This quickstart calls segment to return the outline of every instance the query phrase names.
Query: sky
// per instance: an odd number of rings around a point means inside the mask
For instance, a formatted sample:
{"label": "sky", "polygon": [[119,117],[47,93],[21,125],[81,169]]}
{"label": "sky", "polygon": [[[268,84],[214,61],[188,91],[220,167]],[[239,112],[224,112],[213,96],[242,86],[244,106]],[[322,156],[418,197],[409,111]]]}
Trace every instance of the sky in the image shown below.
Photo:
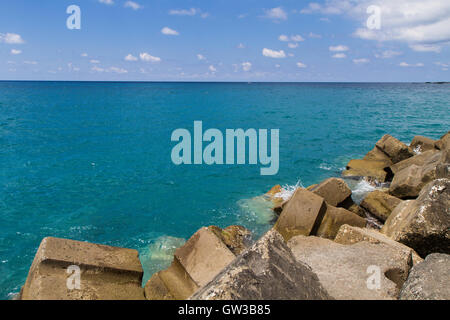
{"label": "sky", "polygon": [[[450,0],[317,0],[313,1],[221,0],[198,1],[192,0],[0,0],[0,80],[161,81],[218,81],[371,82],[398,82],[449,81],[450,51]],[[79,17],[74,10],[66,11],[72,4],[79,8]]]}

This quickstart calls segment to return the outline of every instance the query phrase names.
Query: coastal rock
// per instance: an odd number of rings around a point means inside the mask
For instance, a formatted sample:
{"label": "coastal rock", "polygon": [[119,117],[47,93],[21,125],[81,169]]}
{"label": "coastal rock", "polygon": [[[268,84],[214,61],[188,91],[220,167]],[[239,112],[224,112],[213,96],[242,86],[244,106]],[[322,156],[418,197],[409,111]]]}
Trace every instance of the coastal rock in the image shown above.
{"label": "coastal rock", "polygon": [[[400,288],[407,277],[411,263],[411,255],[404,250],[400,250],[382,243],[376,244],[364,241],[349,245],[343,245],[330,240],[311,236],[297,236],[288,241],[288,245],[298,262],[307,264],[318,277],[320,282],[330,295],[335,299],[354,300],[363,300],[396,299]],[[375,285],[373,286],[372,280],[375,280]]]}
{"label": "coastal rock", "polygon": [[391,159],[394,164],[410,157],[414,156],[412,149],[402,142],[388,134],[386,134],[376,143],[376,147],[385,153]]}
{"label": "coastal rock", "polygon": [[440,150],[446,150],[450,149],[450,131],[445,134],[435,143],[435,147]]}
{"label": "coastal rock", "polygon": [[375,180],[379,182],[384,182],[389,179],[388,171],[390,164],[384,161],[376,160],[369,160],[353,159],[347,164],[346,168],[347,169],[343,171],[342,175],[346,177],[367,177],[371,179]]}
{"label": "coastal rock", "polygon": [[281,236],[278,232],[273,229],[268,232],[250,248],[245,251],[223,270],[210,282],[194,294],[190,299],[195,300],[317,300],[331,299],[320,283],[316,275],[303,263],[297,262]]}
{"label": "coastal rock", "polygon": [[444,254],[429,254],[422,263],[416,265],[412,268],[408,277],[402,288],[400,295],[400,300],[450,300],[450,286],[448,285],[450,280],[450,255]]}
{"label": "coastal rock", "polygon": [[[47,237],[42,240],[30,269],[26,282],[22,290],[21,300],[122,300],[127,299],[137,300],[144,299],[144,292],[141,286],[143,271],[136,250],[108,246],[59,238]],[[80,286],[77,290],[75,277],[72,282],[69,277],[75,274],[77,267],[80,271]]]}
{"label": "coastal rock", "polygon": [[309,190],[325,199],[326,203],[335,206],[339,206],[340,203],[344,202],[347,198],[351,196],[352,193],[350,189],[347,185],[344,180],[337,178],[329,178]]}
{"label": "coastal rock", "polygon": [[217,227],[208,228],[204,227],[199,230],[181,247],[176,250],[174,255],[174,259],[171,265],[168,269],[161,271],[154,275],[147,283],[145,287],[146,298],[150,300],[165,299],[186,299],[194,293],[199,288],[203,286],[207,283],[232,261],[234,260],[235,256],[232,251],[228,248],[223,239],[238,253],[245,245],[238,242],[243,239],[245,232],[243,228],[235,227],[230,228],[225,233]]}
{"label": "coastal rock", "polygon": [[422,181],[422,168],[416,165],[412,165],[400,171],[395,175],[393,180],[391,184],[389,193],[394,196],[403,199],[409,199],[417,197],[420,191],[425,184]]}
{"label": "coastal rock", "polygon": [[434,149],[433,150],[429,150],[402,161],[399,162],[391,166],[390,167],[391,171],[395,174],[404,169],[412,165],[422,166],[430,162],[430,161],[435,154],[439,152],[438,150]]}
{"label": "coastal rock", "polygon": [[334,240],[336,242],[344,245],[348,245],[360,242],[365,241],[372,243],[377,244],[381,243],[386,245],[391,246],[399,250],[403,250],[410,254],[412,258],[413,265],[423,261],[423,260],[413,249],[408,247],[403,244],[398,242],[391,239],[385,235],[378,231],[373,229],[361,228],[347,225],[343,225],[339,230]]}
{"label": "coastal rock", "polygon": [[343,208],[337,208],[327,204],[327,209],[325,214],[315,235],[326,238],[330,239],[334,239],[338,232],[341,226],[345,224],[362,227],[366,226],[366,219],[363,218]]}
{"label": "coastal rock", "polygon": [[381,161],[385,162],[387,166],[392,165],[392,161],[387,154],[386,154],[378,148],[375,146],[372,150],[367,153],[363,159],[364,160],[372,160]]}
{"label": "coastal rock", "polygon": [[410,147],[414,152],[421,153],[430,150],[434,150],[436,141],[426,137],[422,136],[415,136],[412,141],[410,145]]}
{"label": "coastal rock", "polygon": [[327,209],[326,203],[323,198],[305,189],[297,189],[289,201],[284,208],[274,227],[285,239],[287,241],[292,237],[298,235],[309,235],[316,227],[317,229]]}
{"label": "coastal rock", "polygon": [[381,231],[394,240],[402,243],[416,250],[422,257],[434,252],[443,253],[450,253],[450,179],[438,179],[431,182],[422,189],[417,200],[404,201],[396,207],[387,220]]}
{"label": "coastal rock", "polygon": [[371,214],[379,219],[379,220],[384,221],[387,219],[396,206],[402,202],[402,200],[393,196],[377,190],[375,190],[368,194],[361,203],[360,205],[365,209]]}
{"label": "coastal rock", "polygon": [[236,225],[232,225],[222,229],[216,226],[211,226],[207,228],[214,233],[231,251],[234,255],[238,255],[248,247],[251,241],[251,232],[244,227]]}

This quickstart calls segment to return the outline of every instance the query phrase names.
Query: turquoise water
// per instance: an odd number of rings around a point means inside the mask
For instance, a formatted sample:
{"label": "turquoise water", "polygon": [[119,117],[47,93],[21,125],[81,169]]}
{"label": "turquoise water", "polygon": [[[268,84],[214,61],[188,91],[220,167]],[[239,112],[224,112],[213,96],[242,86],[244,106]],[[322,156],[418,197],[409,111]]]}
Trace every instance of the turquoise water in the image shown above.
{"label": "turquoise water", "polygon": [[[259,214],[258,204],[246,200],[264,193],[275,184],[292,185],[299,183],[308,185],[338,174],[349,159],[363,156],[383,134],[389,133],[408,143],[417,134],[437,138],[450,129],[450,86],[426,84],[371,84],[169,83],[0,82],[0,275],[0,299],[8,299],[20,289],[41,239],[47,235],[139,249],[147,277],[172,259],[164,248],[179,245],[200,227],[213,224],[223,227],[232,224],[242,224],[258,234],[269,228],[271,217]],[[202,120],[204,129],[251,128],[280,129],[280,170],[277,176],[260,176],[260,165],[226,166],[174,166],[170,156],[174,144],[170,140],[171,132],[179,127],[192,130],[194,120]]]}

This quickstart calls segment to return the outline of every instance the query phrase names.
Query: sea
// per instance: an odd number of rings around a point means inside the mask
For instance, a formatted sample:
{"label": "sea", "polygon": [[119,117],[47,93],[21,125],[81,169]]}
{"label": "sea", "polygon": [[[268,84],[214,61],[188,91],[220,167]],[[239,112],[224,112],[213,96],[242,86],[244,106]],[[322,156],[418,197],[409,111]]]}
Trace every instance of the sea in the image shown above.
{"label": "sea", "polygon": [[[272,226],[275,218],[269,203],[261,196],[276,184],[282,184],[286,198],[296,187],[312,185],[330,177],[339,176],[350,159],[363,157],[384,134],[390,134],[408,144],[416,134],[437,139],[450,129],[450,85],[425,83],[215,83],[193,82],[15,82],[1,81],[0,86],[0,299],[12,299],[20,291],[41,240],[48,236],[66,238],[134,249],[138,250],[145,273],[143,283],[155,272],[167,267],[172,260],[173,252],[201,227],[212,225],[223,227],[238,224],[251,230],[255,240]],[[202,121],[203,129],[215,128],[225,133],[227,129],[279,129],[279,172],[275,175],[260,175],[261,164],[187,164],[175,165],[170,156],[176,142],[171,141],[172,131],[182,128],[193,133],[194,121]],[[350,182],[357,201],[374,187],[363,181]]]}

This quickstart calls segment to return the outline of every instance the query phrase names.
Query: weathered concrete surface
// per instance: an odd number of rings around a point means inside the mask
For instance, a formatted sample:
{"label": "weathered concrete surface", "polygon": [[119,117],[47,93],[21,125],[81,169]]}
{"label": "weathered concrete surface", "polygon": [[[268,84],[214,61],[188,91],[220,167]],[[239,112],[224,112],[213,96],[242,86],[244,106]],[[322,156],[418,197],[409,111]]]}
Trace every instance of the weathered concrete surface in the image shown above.
{"label": "weathered concrete surface", "polygon": [[[330,295],[335,299],[356,300],[396,299],[403,283],[406,279],[412,262],[411,255],[404,250],[398,250],[393,247],[381,243],[375,244],[364,241],[351,245],[342,245],[327,239],[310,236],[297,236],[288,241],[288,245],[291,249],[297,261],[307,264],[318,277],[320,282]],[[379,279],[380,288],[369,286],[372,280],[371,275]],[[374,275],[374,271],[370,268],[375,268],[381,272]]]}
{"label": "weathered concrete surface", "polygon": [[239,256],[210,282],[194,294],[190,299],[195,300],[310,300],[331,299],[319,282],[317,277],[305,264],[297,262],[281,236],[276,230],[272,229],[251,247]]}
{"label": "weathered concrete surface", "polygon": [[325,199],[327,204],[329,204],[333,206],[337,206],[351,196],[352,192],[345,182],[345,181],[339,178],[329,178],[309,190]]}
{"label": "weathered concrete surface", "polygon": [[422,263],[414,266],[411,270],[407,280],[404,284],[400,293],[400,300],[450,300],[450,255],[446,254],[429,254]]}
{"label": "weathered concrete surface", "polygon": [[246,229],[238,226],[233,226],[223,230],[214,226],[207,228],[205,227],[200,229],[181,247],[176,250],[174,255],[174,259],[170,267],[152,276],[145,286],[145,297],[150,300],[169,299],[186,299],[211,280],[223,269],[234,260],[235,256],[234,252],[239,253],[245,248],[244,239],[247,235]]}
{"label": "weathered concrete surface", "polygon": [[392,161],[388,155],[375,146],[372,150],[367,153],[363,159],[364,160],[374,160],[381,161],[385,162],[387,166],[392,165]]}
{"label": "weathered concrete surface", "polygon": [[[144,292],[141,284],[143,273],[142,267],[136,250],[108,246],[58,238],[48,237],[43,239],[36,254],[21,294],[21,299],[26,300],[101,300],[144,299]],[[76,283],[70,277],[74,273],[68,273],[67,268],[70,266],[78,266],[80,270],[80,290],[72,286]],[[68,278],[71,286],[67,286]]]}
{"label": "weathered concrete surface", "polygon": [[435,143],[435,147],[440,150],[448,150],[450,147],[450,131],[445,134]]}
{"label": "weathered concrete surface", "polygon": [[429,150],[434,150],[436,141],[426,137],[422,136],[415,136],[412,141],[410,145],[410,148],[414,151],[421,152],[425,152]]}
{"label": "weathered concrete surface", "polygon": [[390,246],[392,246],[397,249],[406,251],[406,253],[411,255],[413,264],[416,264],[423,261],[423,260],[413,249],[408,247],[403,244],[393,240],[385,235],[378,231],[373,229],[361,228],[353,226],[347,225],[343,225],[339,230],[334,240],[337,244],[338,243],[346,245],[354,244],[359,242],[366,241],[372,243],[377,244],[381,243]]}
{"label": "weathered concrete surface", "polygon": [[234,255],[238,255],[248,247],[251,243],[251,232],[244,227],[236,225],[232,225],[222,229],[216,226],[211,226],[207,228],[214,233],[230,250]]}
{"label": "weathered concrete surface", "polygon": [[376,147],[378,148],[386,154],[387,154],[394,164],[410,157],[414,156],[412,149],[402,142],[395,138],[390,135],[386,134],[376,143]]}
{"label": "weathered concrete surface", "polygon": [[434,252],[446,253],[450,252],[450,179],[438,179],[431,182],[422,189],[417,200],[404,201],[393,211],[380,231],[394,240],[402,243],[416,250],[423,257]]}
{"label": "weathered concrete surface", "polygon": [[348,177],[367,177],[371,179],[377,180],[379,182],[385,182],[388,177],[388,173],[386,170],[389,168],[390,164],[384,161],[374,160],[353,159],[347,164],[346,169],[342,173],[343,176]]}
{"label": "weathered concrete surface", "polygon": [[365,209],[371,214],[376,217],[382,221],[385,221],[389,216],[396,206],[403,201],[400,199],[385,193],[378,190],[375,190],[367,195],[363,200],[360,205]]}
{"label": "weathered concrete surface", "polygon": [[285,239],[287,241],[292,237],[300,234],[303,235],[309,235],[319,225],[327,209],[326,204],[323,198],[305,189],[297,189],[289,201],[284,208],[274,227]]}
{"label": "weathered concrete surface", "polygon": [[434,155],[440,151],[436,149],[432,149],[419,154],[390,166],[390,168],[394,174],[395,174],[404,169],[412,165],[422,166],[429,162]]}
{"label": "weathered concrete surface", "polygon": [[390,194],[403,199],[413,198],[417,197],[421,189],[428,183],[438,177],[437,175],[438,167],[442,162],[442,152],[432,154],[425,162],[422,166],[411,165],[401,170],[396,173],[390,187]]}
{"label": "weathered concrete surface", "polygon": [[323,218],[317,231],[314,235],[330,239],[334,239],[338,232],[341,226],[347,224],[349,225],[362,227],[366,226],[366,219],[363,218],[354,213],[347,210],[343,208],[338,208],[327,204],[327,210]]}

